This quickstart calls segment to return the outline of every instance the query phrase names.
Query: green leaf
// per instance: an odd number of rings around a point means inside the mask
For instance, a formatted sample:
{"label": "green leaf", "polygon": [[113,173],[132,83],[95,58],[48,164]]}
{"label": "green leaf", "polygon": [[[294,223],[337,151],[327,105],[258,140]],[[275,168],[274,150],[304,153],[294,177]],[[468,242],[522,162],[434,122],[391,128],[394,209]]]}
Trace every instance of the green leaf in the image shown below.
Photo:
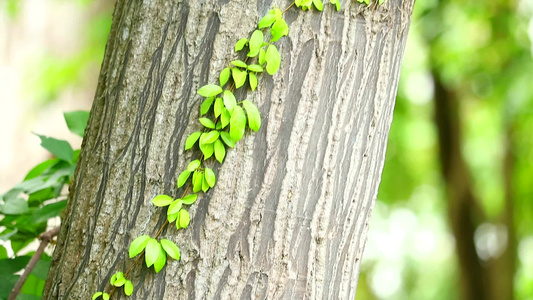
{"label": "green leaf", "polygon": [[235,141],[233,141],[229,133],[224,131],[225,132],[221,132],[221,137],[224,142],[228,147],[233,148],[234,148],[235,144]]}
{"label": "green leaf", "polygon": [[51,203],[44,206],[38,209],[33,211],[29,223],[34,224],[42,223],[54,217],[60,216],[61,213],[66,206],[68,200],[62,200],[60,201]]}
{"label": "green leaf", "polygon": [[163,249],[159,243],[159,254],[156,261],[154,263],[154,269],[156,273],[159,273],[164,267],[166,263],[166,253]]}
{"label": "green leaf", "polygon": [[178,213],[173,213],[175,214],[167,214],[167,219],[169,223],[170,223],[174,222],[177,218],[178,217]]}
{"label": "green leaf", "polygon": [[204,126],[207,128],[213,129],[215,128],[215,124],[211,119],[207,118],[203,117],[205,118],[199,118],[199,122]]}
{"label": "green leaf", "polygon": [[224,90],[220,87],[221,86],[209,84],[211,85],[205,85],[200,88],[197,93],[204,97],[212,97],[217,95],[221,93]]}
{"label": "green leaf", "polygon": [[206,114],[209,110],[214,101],[215,98],[213,97],[209,97],[204,100],[201,105],[200,115],[202,115]]}
{"label": "green leaf", "polygon": [[186,209],[182,209],[179,213],[178,221],[181,228],[187,228],[190,222],[190,216]]}
{"label": "green leaf", "polygon": [[138,237],[130,244],[129,253],[129,257],[132,258],[136,256],[142,252],[145,248],[150,239],[151,238],[147,235],[143,235]]}
{"label": "green leaf", "polygon": [[215,104],[214,107],[214,113],[216,118],[218,118],[222,112],[223,107],[224,109],[224,104],[222,98],[216,98]]}
{"label": "green leaf", "polygon": [[316,9],[320,11],[323,11],[323,4],[321,0],[313,0],[313,3]]}
{"label": "green leaf", "polygon": [[173,259],[178,260],[180,259],[180,252],[179,248],[175,243],[171,241],[166,239],[162,239],[161,241],[161,245],[166,254],[173,258]]}
{"label": "green leaf", "polygon": [[215,174],[212,169],[208,168],[205,168],[205,179],[207,183],[208,183],[210,187],[214,187],[214,186],[216,182],[216,178]]}
{"label": "green leaf", "polygon": [[133,286],[132,282],[130,280],[126,280],[124,287],[124,292],[126,296],[131,296],[133,292],[134,287]]}
{"label": "green leaf", "polygon": [[236,68],[233,68],[232,70],[232,74],[236,89],[237,88],[239,88],[243,86],[246,80],[247,72],[245,71],[240,70]]}
{"label": "green leaf", "polygon": [[152,200],[152,202],[155,206],[162,207],[168,206],[173,200],[173,198],[167,195],[156,195]]}
{"label": "green leaf", "polygon": [[153,265],[157,260],[159,256],[160,250],[160,246],[159,242],[155,239],[151,238],[146,246],[145,255],[146,266],[149,267]]}
{"label": "green leaf", "polygon": [[262,66],[255,64],[253,64],[248,66],[248,70],[254,72],[262,72],[264,71],[263,67],[260,67]]}
{"label": "green leaf", "polygon": [[105,300],[109,300],[110,299],[110,295],[107,293],[103,293],[102,295],[102,299]]}
{"label": "green leaf", "polygon": [[251,90],[253,91],[257,88],[258,82],[257,77],[255,73],[249,73],[249,82]]}
{"label": "green leaf", "polygon": [[193,160],[193,161],[189,163],[187,167],[187,171],[192,172],[196,170],[201,164],[201,161],[199,160]]}
{"label": "green leaf", "polygon": [[170,205],[167,212],[167,215],[172,215],[178,213],[181,208],[183,204],[183,203],[181,199],[176,199],[178,200],[173,201]]}
{"label": "green leaf", "polygon": [[[231,91],[227,90],[225,90],[223,96],[223,101],[225,106],[230,114],[232,113],[234,108],[236,105],[236,99],[234,95]],[[225,127],[224,124],[223,127]]]}
{"label": "green leaf", "polygon": [[259,56],[258,61],[260,65],[264,65],[266,62],[266,51],[262,48],[261,47],[259,54]]}
{"label": "green leaf", "polygon": [[[281,17],[281,12],[280,10],[276,8],[269,11],[269,13],[262,18],[258,24],[258,28],[261,29],[269,27],[278,19]],[[279,14],[276,12],[279,11]]]}
{"label": "green leaf", "polygon": [[221,129],[226,127],[229,124],[231,115],[228,109],[224,108],[222,111],[221,118]]}
{"label": "green leaf", "polygon": [[204,156],[204,159],[208,159],[209,158],[213,155],[214,149],[213,144],[200,144],[200,149],[202,152]]}
{"label": "green leaf", "polygon": [[177,185],[178,188],[181,188],[186,182],[189,177],[191,172],[186,170],[181,173],[180,174],[178,178]]}
{"label": "green leaf", "polygon": [[202,133],[202,132],[197,131],[199,132],[195,132],[190,135],[189,136],[186,140],[185,145],[185,150],[188,150],[192,148],[199,138]]}
{"label": "green leaf", "polygon": [[244,134],[245,130],[246,121],[246,117],[243,110],[240,106],[236,106],[230,120],[230,135],[232,140],[236,142],[240,140]]}
{"label": "green leaf", "polygon": [[44,172],[50,169],[60,161],[61,160],[59,160],[55,158],[53,159],[47,160],[41,163],[34,167],[28,172],[23,181],[28,181],[26,180],[32,179],[40,175]]}
{"label": "green leaf", "polygon": [[193,192],[196,193],[202,190],[202,184],[204,176],[203,173],[197,173],[197,175],[194,179],[193,188]]}
{"label": "green leaf", "polygon": [[279,40],[282,37],[288,35],[289,31],[289,28],[286,22],[283,18],[276,20],[271,29],[271,42],[275,42]]}
{"label": "green leaf", "polygon": [[204,179],[202,183],[202,190],[205,194],[209,189],[210,188],[205,178],[205,177],[204,175]]}
{"label": "green leaf", "polygon": [[67,124],[68,129],[73,133],[82,137],[84,136],[85,129],[87,125],[89,117],[89,112],[87,111],[76,111],[72,112],[68,112],[64,113],[64,117]]}
{"label": "green leaf", "polygon": [[246,44],[248,43],[248,39],[246,38],[242,38],[244,39],[240,39],[235,45],[235,52],[237,52],[243,49]]}
{"label": "green leaf", "polygon": [[94,294],[93,293],[92,300],[98,299],[96,298],[100,297],[103,293],[102,292],[98,292]]}
{"label": "green leaf", "polygon": [[247,64],[241,60],[235,60],[231,62],[231,63],[237,67],[243,68],[247,68]]}
{"label": "green leaf", "polygon": [[222,70],[222,71],[219,78],[220,86],[224,86],[228,81],[230,77],[231,73],[231,71],[229,67],[227,67]]}
{"label": "green leaf", "polygon": [[210,132],[203,135],[202,136],[200,140],[200,144],[210,144],[215,142],[219,137],[219,131],[215,130],[211,131]]}
{"label": "green leaf", "polygon": [[216,159],[222,164],[226,153],[225,147],[221,140],[219,139],[217,139],[214,143],[214,154]]}
{"label": "green leaf", "polygon": [[196,194],[192,194],[185,196],[182,200],[183,204],[188,205],[190,205],[196,202],[198,195]]}
{"label": "green leaf", "polygon": [[116,287],[120,287],[125,284],[126,280],[124,277],[124,276],[123,272],[117,272],[111,277],[110,281],[111,285],[115,286]]}
{"label": "green leaf", "polygon": [[53,154],[60,159],[68,162],[72,162],[74,157],[74,152],[72,148],[69,143],[63,140],[59,140],[57,139],[36,134],[41,140],[41,146],[49,151]]}
{"label": "green leaf", "polygon": [[259,111],[255,105],[251,102],[245,99],[242,103],[243,106],[246,111],[248,119],[249,126],[252,130],[256,132],[260,129],[261,123],[261,117]]}
{"label": "green leaf", "polygon": [[5,202],[1,207],[1,211],[3,214],[10,215],[18,215],[23,214],[29,211],[29,209],[28,204],[26,200],[22,198],[12,198],[5,201]]}
{"label": "green leaf", "polygon": [[247,56],[250,57],[254,57],[258,55],[261,47],[263,43],[264,37],[263,32],[260,30],[255,30],[252,34],[249,44],[249,52]]}
{"label": "green leaf", "polygon": [[279,69],[281,61],[281,57],[280,54],[277,49],[275,45],[269,45],[266,52],[265,59],[267,63],[266,69],[267,71],[270,75],[274,75]]}

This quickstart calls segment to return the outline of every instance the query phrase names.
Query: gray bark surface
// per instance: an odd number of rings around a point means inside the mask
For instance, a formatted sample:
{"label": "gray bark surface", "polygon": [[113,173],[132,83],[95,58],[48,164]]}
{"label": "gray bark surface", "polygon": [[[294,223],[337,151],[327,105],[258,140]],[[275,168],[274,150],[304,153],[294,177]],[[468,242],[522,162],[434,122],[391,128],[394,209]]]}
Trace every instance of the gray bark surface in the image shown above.
{"label": "gray bark surface", "polygon": [[[290,26],[290,36],[277,42],[282,58],[281,71],[274,76],[261,75],[257,92],[237,91],[238,100],[248,99],[257,104],[262,114],[263,124],[259,133],[249,134],[232,149],[221,166],[212,159],[205,162],[217,171],[217,185],[190,208],[192,220],[189,229],[177,231],[171,225],[161,236],[179,244],[182,254],[181,261],[171,260],[159,274],[139,264],[130,276],[135,286],[134,299],[354,299],[359,270],[370,214],[377,194],[392,116],[401,62],[414,0],[387,0],[384,5],[367,7],[354,1],[345,1],[339,13],[327,2],[324,13],[291,9],[284,16]],[[252,32],[260,18],[274,5],[285,8],[291,2],[258,0],[183,1],[119,1],[116,5],[113,22],[90,119],[79,162],[46,286],[44,299],[88,299],[95,292],[107,288],[110,277],[117,271],[125,271],[134,260],[126,259],[130,241],[142,234],[154,235],[166,218],[166,210],[151,205],[152,196],[165,193],[178,198],[184,192],[176,187],[177,176],[191,160],[199,158],[199,151],[183,151],[186,136],[202,127],[197,121],[201,98],[195,92],[201,85],[218,82],[218,74],[231,60],[241,57],[233,51],[234,42]],[[121,290],[113,298],[125,298]]]}

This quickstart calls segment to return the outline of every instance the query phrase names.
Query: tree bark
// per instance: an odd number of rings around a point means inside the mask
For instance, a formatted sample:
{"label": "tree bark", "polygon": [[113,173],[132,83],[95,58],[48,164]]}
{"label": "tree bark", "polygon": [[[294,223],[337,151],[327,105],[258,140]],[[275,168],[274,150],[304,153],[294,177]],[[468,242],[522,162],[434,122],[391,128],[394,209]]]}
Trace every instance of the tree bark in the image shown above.
{"label": "tree bark", "polygon": [[[183,253],[180,261],[171,261],[159,274],[138,265],[130,276],[136,288],[132,299],[353,299],[371,210],[377,194],[394,104],[400,67],[414,0],[389,0],[382,5],[369,7],[347,0],[339,13],[326,3],[325,12],[290,10],[284,16],[290,26],[290,35],[278,43],[282,58],[281,71],[274,76],[261,75],[258,91],[251,93],[237,92],[239,100],[247,98],[258,104],[264,124],[258,134],[249,134],[229,152],[222,167],[211,159],[205,163],[217,169],[217,185],[190,208],[192,220],[190,228],[177,232],[172,226],[161,235],[177,243]],[[201,128],[197,122],[200,100],[195,91],[202,85],[217,82],[219,71],[237,56],[232,47],[239,38],[248,37],[260,18],[274,5],[284,8],[291,2],[256,0],[185,1],[119,1],[116,5],[112,27],[79,163],[45,289],[44,299],[86,299],[95,292],[105,289],[113,272],[126,270],[134,261],[126,258],[129,244],[135,237],[144,234],[154,235],[166,218],[165,210],[149,204],[154,195],[165,193],[178,197],[177,176],[200,153],[183,152],[185,137]]]}

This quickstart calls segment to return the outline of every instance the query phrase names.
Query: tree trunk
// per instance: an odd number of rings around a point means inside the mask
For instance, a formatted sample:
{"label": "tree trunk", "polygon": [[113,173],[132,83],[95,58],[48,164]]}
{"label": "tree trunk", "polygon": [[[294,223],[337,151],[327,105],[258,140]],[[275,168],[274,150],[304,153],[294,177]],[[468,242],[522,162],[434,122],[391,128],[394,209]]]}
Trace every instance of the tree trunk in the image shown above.
{"label": "tree trunk", "polygon": [[[290,27],[289,37],[278,41],[282,59],[281,70],[274,76],[262,75],[255,93],[236,93],[240,101],[246,97],[259,105],[264,124],[258,134],[247,134],[227,156],[223,165],[217,169],[217,185],[190,208],[192,220],[189,229],[177,231],[172,226],[161,235],[177,243],[183,253],[180,261],[170,261],[160,274],[139,265],[135,267],[131,277],[135,286],[134,299],[354,299],[358,274],[370,213],[377,194],[394,104],[401,61],[414,0],[390,0],[381,5],[367,6],[346,0],[340,13],[326,2],[324,12],[291,9],[284,16]],[[197,122],[200,100],[195,91],[202,85],[217,82],[219,71],[236,57],[232,47],[239,38],[248,37],[260,18],[275,5],[282,8],[291,3],[284,1],[246,0],[192,1],[174,2],[158,0],[140,2],[119,0],[116,5],[112,27],[86,135],[44,294],[44,299],[86,299],[95,292],[106,288],[113,272],[126,270],[134,261],[126,258],[129,244],[136,237],[143,234],[154,235],[166,218],[165,211],[150,204],[153,196],[164,193],[178,197],[177,176],[198,153],[183,150],[186,137],[201,127]],[[205,163],[216,167],[213,159]]]}

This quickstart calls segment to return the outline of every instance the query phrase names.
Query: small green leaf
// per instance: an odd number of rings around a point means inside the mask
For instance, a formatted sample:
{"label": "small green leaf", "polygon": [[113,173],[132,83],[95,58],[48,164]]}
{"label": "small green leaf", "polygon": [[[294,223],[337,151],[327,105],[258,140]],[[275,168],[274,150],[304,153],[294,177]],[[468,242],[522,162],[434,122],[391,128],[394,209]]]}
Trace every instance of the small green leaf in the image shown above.
{"label": "small green leaf", "polygon": [[170,204],[168,209],[167,214],[168,215],[176,214],[181,208],[183,204],[183,203],[181,199],[177,199]]}
{"label": "small green leaf", "polygon": [[202,183],[202,190],[205,194],[209,189],[210,188],[205,178],[205,177],[204,175],[204,179]]}
{"label": "small green leaf", "polygon": [[316,9],[320,11],[323,11],[323,4],[321,0],[313,0],[313,3]]}
{"label": "small green leaf", "polygon": [[94,294],[93,293],[92,300],[98,299],[97,298],[103,294],[102,292],[98,292]]}
{"label": "small green leaf", "polygon": [[340,0],[330,0],[330,3],[335,5],[336,6],[336,10],[339,11],[341,7]]}
{"label": "small green leaf", "polygon": [[287,24],[283,18],[276,20],[271,29],[271,42],[275,42],[279,40],[282,37],[288,35],[289,31],[289,28]]}
{"label": "small green leaf", "polygon": [[209,110],[214,101],[214,97],[209,97],[204,100],[201,105],[200,115],[202,115],[206,114]]}
{"label": "small green leaf", "polygon": [[177,185],[178,188],[181,188],[186,182],[189,177],[191,172],[186,170],[181,173],[180,174],[178,178]]}
{"label": "small green leaf", "polygon": [[102,295],[102,299],[105,300],[109,300],[110,298],[109,294],[107,293],[103,293]]}
{"label": "small green leaf", "polygon": [[224,86],[228,81],[230,77],[231,73],[231,71],[229,67],[227,67],[222,70],[222,71],[219,78],[220,86]]}
{"label": "small green leaf", "polygon": [[128,279],[125,283],[124,288],[124,292],[126,295],[127,296],[131,296],[133,292],[134,287],[133,286],[132,282],[129,280]]}
{"label": "small green leaf", "polygon": [[[281,17],[281,12],[280,10],[276,8],[269,11],[269,13],[262,18],[258,24],[258,28],[261,29],[269,27],[278,19]],[[276,12],[279,11],[279,14]]]}
{"label": "small green leaf", "polygon": [[216,182],[216,178],[215,174],[212,169],[208,168],[205,168],[205,179],[206,181],[209,185],[209,187],[214,187],[214,186]]}
{"label": "small green leaf", "polygon": [[187,228],[190,222],[190,216],[186,209],[182,209],[179,213],[178,222],[179,220],[179,226],[182,228]]}
{"label": "small green leaf", "polygon": [[163,269],[166,264],[166,253],[159,243],[159,254],[156,261],[154,263],[154,269],[156,273],[158,273]]}
{"label": "small green leaf", "polygon": [[124,285],[126,281],[126,278],[122,277],[120,278],[119,278],[115,281],[114,286],[116,287],[120,287]]}
{"label": "small green leaf", "polygon": [[221,129],[226,127],[229,124],[231,115],[228,109],[224,108],[222,111],[221,118]]}
{"label": "small green leaf", "polygon": [[197,175],[194,179],[193,188],[193,192],[196,193],[202,190],[202,184],[204,176],[203,173],[197,173]]}
{"label": "small green leaf", "polygon": [[171,241],[166,239],[162,239],[161,241],[161,245],[166,253],[168,255],[172,258],[176,260],[179,260],[180,258],[180,252],[179,248],[175,243]]}
{"label": "small green leaf", "polygon": [[65,112],[64,115],[65,120],[67,124],[68,129],[73,133],[78,135],[82,137],[84,136],[85,129],[87,125],[89,117],[89,112],[87,111],[75,111],[73,112]]}
{"label": "small green leaf", "polygon": [[138,237],[130,244],[129,253],[129,257],[132,258],[136,256],[142,252],[145,248],[151,237],[147,235],[143,235]]}
{"label": "small green leaf", "polygon": [[246,38],[242,38],[244,39],[240,39],[235,45],[235,52],[237,52],[243,49],[246,44],[248,43],[248,39]]}
{"label": "small green leaf", "polygon": [[261,47],[263,43],[264,37],[263,32],[260,30],[255,30],[252,34],[249,44],[249,52],[247,56],[249,57],[253,57],[257,56]]}
{"label": "small green leaf", "polygon": [[192,194],[185,196],[182,200],[183,204],[187,205],[191,205],[196,202],[198,195],[196,194]]}
{"label": "small green leaf", "polygon": [[266,69],[269,74],[273,75],[278,71],[280,66],[281,60],[280,54],[277,49],[275,45],[269,45],[266,52],[265,59],[267,63]]}
{"label": "small green leaf", "polygon": [[195,132],[190,135],[189,136],[186,140],[185,145],[185,150],[188,150],[192,148],[199,138],[202,133],[203,132]]}
{"label": "small green leaf", "polygon": [[174,222],[177,218],[178,217],[178,213],[170,214],[167,213],[167,221],[170,223]]}
{"label": "small green leaf", "polygon": [[194,160],[190,162],[187,167],[187,171],[192,172],[196,170],[201,164],[201,161],[199,160]]}
{"label": "small green leaf", "polygon": [[[111,277],[110,282],[111,285],[118,287],[122,286],[124,284],[125,280],[123,272],[117,272]],[[120,283],[119,281],[120,279]]]}
{"label": "small green leaf", "polygon": [[202,152],[204,156],[204,159],[208,159],[209,158],[213,155],[214,149],[213,144],[200,144],[200,149]]}
{"label": "small green leaf", "polygon": [[266,62],[266,51],[262,48],[261,47],[259,54],[259,56],[258,61],[260,65],[264,65]]}
{"label": "small green leaf", "polygon": [[246,111],[248,119],[249,126],[252,130],[256,132],[260,129],[261,123],[261,117],[259,111],[255,105],[251,102],[245,99],[242,103],[243,106]]}
{"label": "small green leaf", "polygon": [[245,130],[246,121],[246,117],[243,110],[240,106],[236,106],[230,120],[230,135],[232,140],[236,142],[240,140],[244,134]]}
{"label": "small green leaf", "polygon": [[156,206],[161,207],[168,206],[173,200],[173,198],[167,195],[157,195],[152,199],[152,203]]}
{"label": "small green leaf", "polygon": [[203,117],[205,118],[199,118],[199,122],[204,126],[207,128],[213,129],[215,128],[215,124],[211,119],[207,118]]}
{"label": "small green leaf", "polygon": [[224,90],[220,87],[221,86],[209,84],[211,85],[205,85],[200,88],[197,93],[205,97],[212,97],[217,95],[221,93]]}
{"label": "small green leaf", "polygon": [[231,62],[231,63],[237,67],[243,68],[247,68],[247,64],[244,61],[240,60],[235,60]]}
{"label": "small green leaf", "polygon": [[155,239],[151,238],[146,246],[145,255],[145,259],[146,265],[147,267],[151,267],[157,260],[159,256],[160,250],[160,246],[159,242]]}
{"label": "small green leaf", "polygon": [[[234,95],[231,91],[227,90],[225,90],[223,96],[223,101],[225,106],[231,115],[231,112],[232,114],[234,108],[236,105],[236,99]],[[224,124],[223,127],[225,127]]]}
{"label": "small green leaf", "polygon": [[229,133],[224,131],[225,132],[221,132],[221,137],[224,142],[228,147],[233,148],[234,148],[235,144],[235,141],[233,141]]}
{"label": "small green leaf", "polygon": [[214,110],[215,118],[218,118],[222,112],[223,107],[224,109],[224,104],[222,98],[216,98],[215,104],[214,106]]}
{"label": "small green leaf", "polygon": [[226,154],[225,146],[224,145],[220,139],[217,139],[214,143],[214,154],[216,159],[221,163],[223,163],[224,158]]}
{"label": "small green leaf", "polygon": [[219,137],[219,131],[215,130],[211,131],[210,132],[203,135],[202,136],[200,140],[200,144],[210,144],[217,140]]}
{"label": "small green leaf", "polygon": [[233,68],[232,70],[232,74],[236,89],[237,88],[239,88],[243,86],[246,80],[247,72],[245,71],[240,70],[236,68]]}
{"label": "small green leaf", "polygon": [[262,72],[264,71],[263,67],[260,67],[262,66],[255,64],[253,64],[248,66],[248,70],[254,72]]}
{"label": "small green leaf", "polygon": [[253,91],[257,88],[258,82],[256,74],[251,72],[250,74],[249,72],[249,82],[251,90]]}
{"label": "small green leaf", "polygon": [[74,152],[72,148],[68,142],[63,140],[59,140],[57,139],[36,134],[41,140],[41,146],[47,150],[60,159],[68,162],[72,162],[74,157]]}

